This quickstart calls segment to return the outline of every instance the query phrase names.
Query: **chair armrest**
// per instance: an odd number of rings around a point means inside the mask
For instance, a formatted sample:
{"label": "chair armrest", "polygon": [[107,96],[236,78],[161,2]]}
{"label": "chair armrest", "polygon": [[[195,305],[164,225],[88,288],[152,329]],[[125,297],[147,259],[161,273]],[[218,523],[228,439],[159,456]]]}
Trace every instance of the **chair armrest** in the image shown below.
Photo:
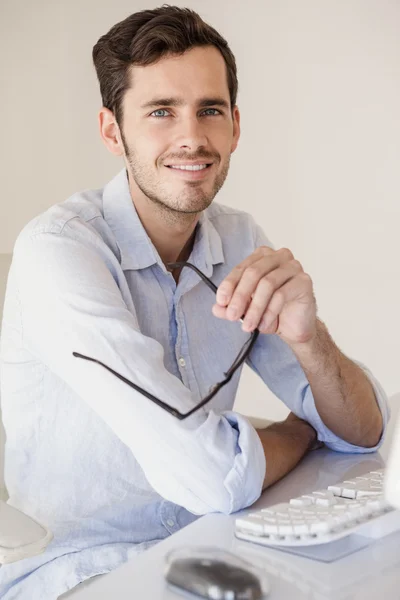
{"label": "chair armrest", "polygon": [[53,537],[52,533],[33,519],[14,507],[0,500],[0,564],[10,563],[43,552]]}

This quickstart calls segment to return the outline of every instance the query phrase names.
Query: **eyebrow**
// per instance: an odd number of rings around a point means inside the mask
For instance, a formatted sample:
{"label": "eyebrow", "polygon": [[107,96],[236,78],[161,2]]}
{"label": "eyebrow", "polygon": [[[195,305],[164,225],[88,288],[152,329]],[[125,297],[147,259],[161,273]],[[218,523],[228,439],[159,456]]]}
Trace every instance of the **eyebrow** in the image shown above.
{"label": "eyebrow", "polygon": [[[160,106],[181,107],[186,103],[182,99],[171,97],[167,98],[154,98],[147,102],[140,107],[143,109],[152,108]],[[227,101],[221,97],[217,97],[211,98],[206,97],[199,99],[197,103],[198,107],[202,107],[217,106],[229,109],[229,105]]]}

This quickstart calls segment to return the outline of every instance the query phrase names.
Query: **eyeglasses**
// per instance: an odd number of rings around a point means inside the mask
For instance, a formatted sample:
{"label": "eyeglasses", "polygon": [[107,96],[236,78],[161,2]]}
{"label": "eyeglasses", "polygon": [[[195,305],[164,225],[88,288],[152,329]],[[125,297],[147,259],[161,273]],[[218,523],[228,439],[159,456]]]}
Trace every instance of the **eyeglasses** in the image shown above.
{"label": "eyeglasses", "polygon": [[[129,380],[106,365],[98,360],[81,354],[77,352],[73,352],[73,356],[99,364],[121,380],[175,417],[181,420],[185,419],[201,408],[211,400],[219,391],[223,387],[231,380],[234,374],[246,360],[250,353],[260,333],[256,328],[243,346],[228,371],[224,372],[225,378],[220,382],[214,385],[207,396],[197,405],[186,413],[182,413]],[[217,286],[193,264],[186,262],[180,262],[176,263],[170,263],[166,265],[171,269],[187,267],[193,270],[215,294],[217,291]],[[239,320],[243,323],[243,318]]]}

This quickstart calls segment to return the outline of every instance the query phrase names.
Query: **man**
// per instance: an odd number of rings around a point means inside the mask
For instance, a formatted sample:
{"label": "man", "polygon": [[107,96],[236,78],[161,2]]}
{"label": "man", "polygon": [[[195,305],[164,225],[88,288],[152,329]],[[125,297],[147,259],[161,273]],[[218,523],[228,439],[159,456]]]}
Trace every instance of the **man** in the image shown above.
{"label": "man", "polygon": [[[368,370],[345,357],[332,341],[324,324],[317,317],[312,281],[288,249],[274,250],[259,226],[245,213],[212,203],[228,174],[230,155],[237,147],[240,131],[235,60],[225,40],[193,11],[169,6],[136,13],[115,26],[95,44],[93,55],[104,103],[99,115],[100,134],[110,153],[123,157],[125,168],[104,189],[81,192],[29,222],[17,240],[7,289],[2,340],[2,403],[7,436],[6,481],[11,503],[46,524],[55,534],[45,553],[0,569],[0,597],[51,600],[92,576],[107,572],[202,515],[211,512],[233,513],[252,504],[264,489],[286,474],[317,441],[341,452],[372,452],[381,445],[388,416],[385,394]],[[252,334],[251,351],[246,361],[292,411],[285,421],[256,432],[247,419],[232,411],[241,368],[227,370]],[[207,402],[195,410],[227,372],[230,380]],[[216,296],[207,286],[202,274],[218,287]],[[190,262],[199,272],[175,263]],[[191,415],[179,420],[177,411]]]}

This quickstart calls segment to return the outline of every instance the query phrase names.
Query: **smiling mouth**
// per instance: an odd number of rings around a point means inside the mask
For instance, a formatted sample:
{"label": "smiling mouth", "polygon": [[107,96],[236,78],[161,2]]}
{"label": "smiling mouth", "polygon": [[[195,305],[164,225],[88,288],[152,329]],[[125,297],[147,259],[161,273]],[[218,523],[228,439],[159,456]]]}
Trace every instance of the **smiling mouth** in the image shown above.
{"label": "smiling mouth", "polygon": [[205,164],[197,165],[166,165],[166,167],[174,170],[194,172],[203,171],[212,166],[212,163],[203,163]]}

